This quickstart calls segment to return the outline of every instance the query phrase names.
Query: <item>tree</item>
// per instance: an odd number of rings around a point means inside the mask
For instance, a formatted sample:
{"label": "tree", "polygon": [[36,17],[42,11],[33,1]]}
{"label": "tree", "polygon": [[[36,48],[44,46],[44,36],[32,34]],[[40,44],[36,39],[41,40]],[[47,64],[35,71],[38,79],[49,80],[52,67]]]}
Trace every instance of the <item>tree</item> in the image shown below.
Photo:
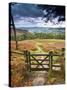
{"label": "tree", "polygon": [[[16,36],[16,31],[14,22],[12,12],[11,14],[12,9],[12,6],[16,4],[14,4],[10,3],[9,6],[9,29],[11,30],[11,25],[13,27],[15,40],[16,42],[16,49],[18,49],[18,44]],[[11,32],[10,30],[10,35],[11,33]]]}
{"label": "tree", "polygon": [[[52,20],[52,18],[57,18],[55,17],[59,16],[58,22],[66,20],[65,19],[65,6],[60,6],[56,5],[58,6],[54,5],[37,5],[38,7],[39,8],[43,10],[44,11],[44,15],[43,18],[46,17],[46,21],[44,22],[48,22],[49,20],[54,24],[55,24]],[[63,17],[62,18],[62,16],[63,16]]]}

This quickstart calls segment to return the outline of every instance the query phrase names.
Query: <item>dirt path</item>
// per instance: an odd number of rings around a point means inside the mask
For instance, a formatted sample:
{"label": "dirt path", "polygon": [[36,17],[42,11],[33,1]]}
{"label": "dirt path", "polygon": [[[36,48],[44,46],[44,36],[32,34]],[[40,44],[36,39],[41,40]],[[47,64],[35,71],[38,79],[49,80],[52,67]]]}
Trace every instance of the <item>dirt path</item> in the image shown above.
{"label": "dirt path", "polygon": [[48,77],[48,73],[45,71],[33,71],[29,73],[29,80],[32,81],[32,85],[34,86],[45,85]]}

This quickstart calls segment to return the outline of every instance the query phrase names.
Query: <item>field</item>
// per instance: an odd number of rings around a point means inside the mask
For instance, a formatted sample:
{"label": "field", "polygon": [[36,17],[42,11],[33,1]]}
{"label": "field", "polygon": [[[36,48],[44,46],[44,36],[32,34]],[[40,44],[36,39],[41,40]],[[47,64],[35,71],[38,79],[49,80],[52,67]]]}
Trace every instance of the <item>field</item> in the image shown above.
{"label": "field", "polygon": [[[42,51],[46,51],[53,50],[60,49],[65,47],[65,43],[64,40],[60,40],[52,39],[41,39],[43,40],[39,39],[33,39],[35,40],[30,40],[18,41],[18,48],[21,52],[22,51],[25,49],[34,51],[38,50],[38,46],[39,47],[42,49],[44,50]],[[15,46],[15,41],[11,41],[11,49],[15,49],[16,47],[15,48],[16,44]]]}
{"label": "field", "polygon": [[[49,53],[49,51],[53,51],[53,53],[58,54],[62,53],[61,52],[61,49],[64,48],[65,48],[65,41],[60,39],[56,40],[58,39],[35,39],[33,40],[28,40],[18,41],[18,50],[15,50],[16,47],[15,42],[16,41],[11,41],[11,49],[12,51],[23,52],[25,50],[31,51],[29,52],[32,53],[36,53],[34,54],[38,53],[40,54],[41,53]],[[31,76],[33,72],[32,73],[28,72],[26,66],[25,59],[24,55],[19,54],[15,53],[11,53],[11,86],[15,87],[16,86],[32,86],[32,83],[33,79],[30,79]],[[61,71],[56,73],[57,72],[53,72],[50,76],[49,73],[51,72],[49,72],[47,76],[48,76],[47,79],[46,83],[47,85],[52,84],[60,84],[65,82],[65,77],[64,66],[62,72]],[[62,57],[64,56],[60,57],[61,61],[62,61],[64,57]],[[63,65],[64,60],[62,63]],[[59,58],[54,58],[57,59]],[[61,73],[61,77],[60,75]]]}

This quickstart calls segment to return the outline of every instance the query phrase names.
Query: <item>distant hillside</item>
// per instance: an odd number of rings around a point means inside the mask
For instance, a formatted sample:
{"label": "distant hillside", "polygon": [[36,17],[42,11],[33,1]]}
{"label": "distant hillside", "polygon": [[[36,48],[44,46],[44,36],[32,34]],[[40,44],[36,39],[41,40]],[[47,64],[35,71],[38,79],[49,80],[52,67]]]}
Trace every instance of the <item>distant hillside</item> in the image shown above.
{"label": "distant hillside", "polygon": [[44,27],[22,27],[19,29],[23,30],[21,29],[26,30],[27,30],[32,33],[32,32],[36,32],[36,33],[40,32],[47,33],[65,33],[65,28],[56,28]]}
{"label": "distant hillside", "polygon": [[[28,30],[20,29],[16,29],[16,35],[21,35],[25,33],[29,33],[29,31]],[[11,29],[11,30],[11,34],[13,37],[14,33],[13,29]]]}

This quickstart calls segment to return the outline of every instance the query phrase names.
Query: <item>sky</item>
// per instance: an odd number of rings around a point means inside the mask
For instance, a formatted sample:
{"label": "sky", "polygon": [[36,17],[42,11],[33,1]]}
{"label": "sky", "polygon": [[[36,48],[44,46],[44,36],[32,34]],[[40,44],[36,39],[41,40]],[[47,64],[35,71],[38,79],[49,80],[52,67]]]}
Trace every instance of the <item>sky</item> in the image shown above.
{"label": "sky", "polygon": [[63,27],[65,27],[65,6],[60,6],[52,5],[48,5],[36,4],[32,4],[18,3],[14,3],[16,4],[12,3],[11,7],[11,11],[13,16],[15,25],[17,28],[26,27],[60,27],[58,28]]}

